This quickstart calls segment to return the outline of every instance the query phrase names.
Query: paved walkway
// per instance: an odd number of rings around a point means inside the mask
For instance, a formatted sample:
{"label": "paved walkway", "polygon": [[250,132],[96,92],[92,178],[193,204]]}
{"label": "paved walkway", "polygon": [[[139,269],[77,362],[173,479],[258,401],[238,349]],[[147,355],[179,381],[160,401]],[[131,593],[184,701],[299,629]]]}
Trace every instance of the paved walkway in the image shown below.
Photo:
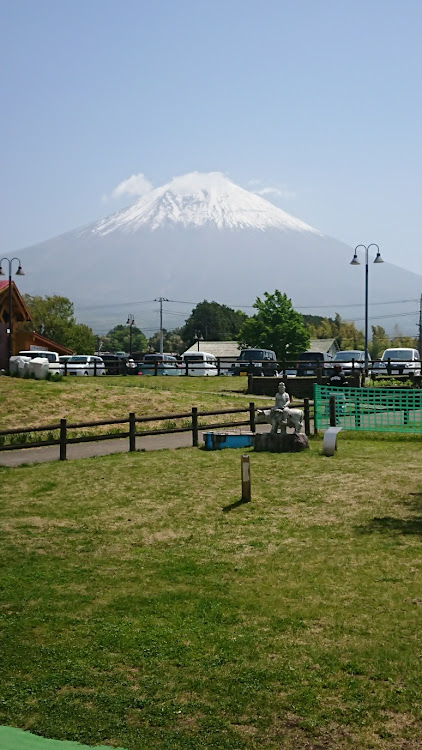
{"label": "paved walkway", "polygon": [[[116,453],[129,452],[129,438],[123,438],[104,441],[72,444],[67,446],[67,459],[76,459],[108,455]],[[59,459],[59,445],[36,448],[32,448],[0,452],[0,466],[12,467],[30,463],[42,463]],[[143,436],[136,439],[136,449],[148,451],[154,450],[173,449],[192,446],[192,432],[152,436]],[[257,425],[257,432],[269,431],[270,425]],[[199,432],[199,445],[203,444],[202,432]],[[227,428],[231,431],[236,428]]]}

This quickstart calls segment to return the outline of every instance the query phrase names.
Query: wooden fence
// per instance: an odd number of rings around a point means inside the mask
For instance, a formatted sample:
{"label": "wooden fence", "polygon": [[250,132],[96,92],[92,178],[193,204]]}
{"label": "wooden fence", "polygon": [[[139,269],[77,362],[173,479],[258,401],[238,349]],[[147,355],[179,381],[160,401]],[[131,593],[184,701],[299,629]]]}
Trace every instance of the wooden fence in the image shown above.
{"label": "wooden fence", "polygon": [[[199,411],[197,407],[192,407],[190,412],[165,415],[156,415],[141,417],[136,417],[134,412],[129,413],[128,418],[74,423],[69,423],[66,418],[62,418],[58,423],[48,425],[0,430],[0,438],[4,439],[11,436],[34,433],[59,431],[59,437],[45,440],[15,443],[0,443],[0,451],[8,451],[31,448],[35,448],[58,445],[60,460],[66,460],[67,446],[71,444],[123,438],[129,438],[129,451],[136,451],[136,438],[141,437],[186,432],[192,432],[192,446],[197,448],[199,440],[199,432],[230,427],[249,426],[250,432],[255,432],[255,402],[250,402],[248,407],[209,411]],[[128,429],[115,433],[84,435],[77,437],[69,437],[68,430],[81,429],[91,427],[109,426],[112,425],[128,425]],[[190,419],[190,424],[186,426],[153,430],[136,431],[137,424],[161,421],[168,421],[178,419]],[[239,421],[227,421],[216,423],[199,425],[199,419],[204,417],[243,414],[248,414],[247,419]],[[309,399],[305,399],[303,405],[304,411],[305,433],[310,434],[310,416]]]}
{"label": "wooden fence", "polygon": [[[67,445],[71,444],[122,438],[129,438],[129,451],[136,451],[135,442],[137,437],[187,432],[192,432],[192,445],[197,448],[199,437],[199,418],[203,417],[247,413],[249,418],[239,421],[228,421],[200,426],[201,431],[211,429],[240,426],[249,426],[251,431],[255,432],[255,406],[252,401],[247,408],[240,408],[211,411],[199,411],[197,407],[192,407],[191,412],[163,415],[157,415],[138,417],[132,411],[127,418],[73,423],[69,423],[66,418],[61,419],[58,423],[40,426],[0,430],[0,437],[4,438],[16,435],[22,435],[30,433],[50,432],[59,431],[59,437],[45,440],[15,443],[6,443],[0,444],[0,451],[6,451],[59,445],[60,460],[66,460]],[[128,428],[119,432],[91,435],[84,435],[77,437],[70,437],[68,433],[71,430],[112,425],[128,425]],[[190,424],[186,426],[153,430],[137,431],[136,427],[138,424],[162,421],[176,420],[177,419],[190,419]]]}

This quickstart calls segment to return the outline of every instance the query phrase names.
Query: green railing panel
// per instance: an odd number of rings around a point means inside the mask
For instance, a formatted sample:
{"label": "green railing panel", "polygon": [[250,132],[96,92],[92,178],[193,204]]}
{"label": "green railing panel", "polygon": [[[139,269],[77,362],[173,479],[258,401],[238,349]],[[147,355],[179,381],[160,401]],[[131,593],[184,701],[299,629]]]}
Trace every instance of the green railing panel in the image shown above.
{"label": "green railing panel", "polygon": [[327,429],[330,425],[329,399],[332,394],[336,399],[336,424],[346,430],[410,433],[422,433],[422,389],[386,388],[354,388],[323,386],[314,384],[315,428],[322,430]]}

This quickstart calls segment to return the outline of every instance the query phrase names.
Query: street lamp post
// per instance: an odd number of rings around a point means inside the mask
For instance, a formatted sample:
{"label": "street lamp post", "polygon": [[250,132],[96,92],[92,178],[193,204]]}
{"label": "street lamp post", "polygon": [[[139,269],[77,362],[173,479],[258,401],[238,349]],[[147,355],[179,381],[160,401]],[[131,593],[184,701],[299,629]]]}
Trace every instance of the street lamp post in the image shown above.
{"label": "street lamp post", "polygon": [[200,331],[196,331],[195,334],[195,336],[197,340],[197,349],[199,352],[200,348],[200,341],[203,341],[204,339]]}
{"label": "street lamp post", "polygon": [[129,325],[129,356],[132,357],[132,328],[135,323],[134,316],[133,314],[129,314],[128,316],[127,323],[128,327]]}
{"label": "street lamp post", "polygon": [[377,253],[373,263],[383,263],[378,245],[374,243],[367,246],[360,244],[354,248],[354,255],[350,265],[360,265],[360,261],[358,260],[357,251],[358,248],[365,248],[365,373],[367,376],[369,367],[368,346],[368,252],[370,247],[374,247],[377,248]]}
{"label": "street lamp post", "polygon": [[9,271],[8,275],[9,279],[8,294],[8,310],[9,318],[7,331],[8,337],[8,356],[9,362],[12,355],[12,278],[11,280],[12,272],[12,267],[13,261],[17,261],[19,265],[17,270],[16,275],[21,276],[25,275],[22,269],[21,263],[19,258],[15,257],[11,259],[5,257],[0,260],[0,276],[4,276],[5,274],[2,268],[3,261],[7,261],[9,265]]}

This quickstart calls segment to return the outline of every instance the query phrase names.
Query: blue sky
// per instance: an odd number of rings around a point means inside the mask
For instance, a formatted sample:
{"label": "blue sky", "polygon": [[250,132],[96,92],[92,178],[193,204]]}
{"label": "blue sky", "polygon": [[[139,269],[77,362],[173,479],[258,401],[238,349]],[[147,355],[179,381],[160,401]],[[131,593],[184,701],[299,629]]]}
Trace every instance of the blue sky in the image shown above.
{"label": "blue sky", "polygon": [[412,0],[153,0],[1,0],[0,41],[2,72],[2,183],[1,194],[2,254],[14,251],[110,214],[131,200],[129,196],[113,198],[114,188],[134,174],[143,174],[155,187],[187,171],[223,171],[244,188],[252,182],[278,191],[266,196],[282,208],[323,232],[351,244],[378,242],[385,259],[422,274],[421,143],[422,2]]}

